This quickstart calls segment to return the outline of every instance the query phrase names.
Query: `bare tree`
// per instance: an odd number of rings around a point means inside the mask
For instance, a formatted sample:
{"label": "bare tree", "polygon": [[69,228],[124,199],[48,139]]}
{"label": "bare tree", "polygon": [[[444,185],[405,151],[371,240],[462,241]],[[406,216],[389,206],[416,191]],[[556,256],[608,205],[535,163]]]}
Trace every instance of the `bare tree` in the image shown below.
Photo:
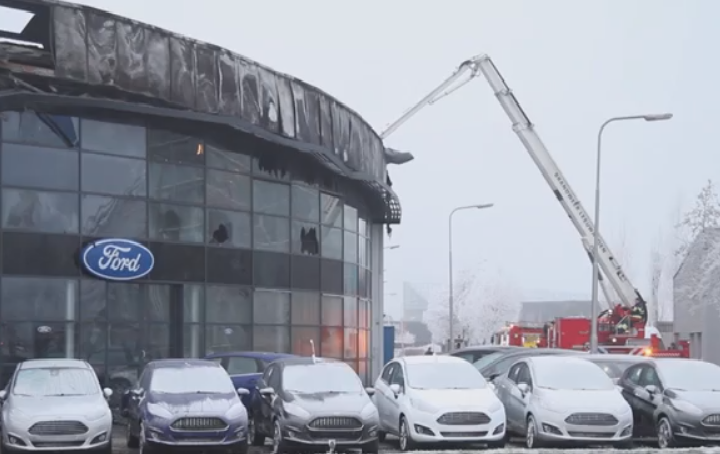
{"label": "bare tree", "polygon": [[675,252],[682,262],[688,248],[700,232],[706,229],[720,227],[720,198],[719,198],[712,180],[708,180],[696,197],[694,207],[690,210],[685,212],[680,222],[676,225],[676,229],[680,240],[680,244]]}
{"label": "bare tree", "polygon": [[[490,273],[478,270],[462,272],[454,284],[454,334],[472,343],[481,343],[508,322],[516,321],[519,310],[519,298],[513,290],[513,286],[498,272]],[[445,342],[449,337],[449,320],[448,301],[447,296],[431,311],[430,318],[427,322],[435,340]]]}

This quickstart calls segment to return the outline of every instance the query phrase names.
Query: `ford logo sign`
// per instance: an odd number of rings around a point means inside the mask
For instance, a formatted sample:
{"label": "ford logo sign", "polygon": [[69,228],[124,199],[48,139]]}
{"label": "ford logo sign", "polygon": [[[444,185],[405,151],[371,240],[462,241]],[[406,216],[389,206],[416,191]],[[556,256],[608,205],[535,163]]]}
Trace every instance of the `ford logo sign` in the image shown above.
{"label": "ford logo sign", "polygon": [[100,278],[115,281],[127,281],[142,278],[151,272],[154,266],[154,256],[150,250],[138,242],[126,239],[111,238],[94,241],[85,246],[81,252],[81,258],[84,268],[90,273]]}

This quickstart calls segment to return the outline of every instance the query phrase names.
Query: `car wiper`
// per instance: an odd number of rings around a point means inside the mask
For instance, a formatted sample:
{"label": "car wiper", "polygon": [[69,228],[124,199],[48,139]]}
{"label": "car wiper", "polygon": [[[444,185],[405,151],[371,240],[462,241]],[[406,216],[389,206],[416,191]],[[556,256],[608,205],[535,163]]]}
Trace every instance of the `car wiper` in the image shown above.
{"label": "car wiper", "polygon": [[221,392],[215,391],[207,391],[199,390],[194,392],[196,393],[194,394],[218,394]]}
{"label": "car wiper", "polygon": [[85,394],[69,393],[60,393],[58,394],[49,394],[45,396],[52,397],[57,397],[76,396],[81,396]]}

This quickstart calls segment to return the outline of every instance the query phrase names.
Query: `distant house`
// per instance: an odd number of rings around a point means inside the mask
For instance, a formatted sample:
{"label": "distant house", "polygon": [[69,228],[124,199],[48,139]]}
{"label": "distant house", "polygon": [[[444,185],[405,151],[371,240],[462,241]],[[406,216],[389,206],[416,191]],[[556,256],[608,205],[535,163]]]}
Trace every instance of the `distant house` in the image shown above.
{"label": "distant house", "polygon": [[716,348],[720,340],[720,285],[720,229],[714,228],[701,232],[690,247],[673,280],[674,306],[674,327],[677,339],[688,340],[690,344],[690,353],[692,357],[720,364],[720,349]]}
{"label": "distant house", "polygon": [[559,317],[590,317],[591,301],[569,300],[564,301],[530,301],[522,303],[518,322],[543,323],[554,320]]}

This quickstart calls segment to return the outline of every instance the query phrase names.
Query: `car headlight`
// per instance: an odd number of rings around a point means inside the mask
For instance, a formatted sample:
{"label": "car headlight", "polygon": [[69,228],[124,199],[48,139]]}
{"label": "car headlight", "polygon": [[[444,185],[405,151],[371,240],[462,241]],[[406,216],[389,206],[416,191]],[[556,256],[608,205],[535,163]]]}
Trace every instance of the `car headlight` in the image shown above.
{"label": "car headlight", "polygon": [[226,412],[225,417],[230,420],[243,419],[247,419],[247,411],[244,405],[240,403],[234,405]]}
{"label": "car headlight", "polygon": [[558,404],[547,399],[540,399],[542,400],[538,400],[539,406],[544,409],[548,411],[555,412],[561,412],[565,410],[559,405]]}
{"label": "car headlight", "polygon": [[436,407],[421,399],[417,398],[411,398],[410,401],[412,407],[421,412],[434,413],[438,411],[437,407]]}
{"label": "car headlight", "polygon": [[290,415],[300,418],[306,418],[310,417],[310,413],[306,410],[298,405],[291,403],[285,403],[284,408],[285,412]]}
{"label": "car headlight", "polygon": [[695,405],[686,401],[676,400],[671,400],[671,406],[680,412],[695,415],[699,415],[703,413],[701,409]]}
{"label": "car headlight", "polygon": [[371,402],[370,402],[364,406],[361,412],[361,417],[364,419],[369,419],[374,417],[378,417],[378,412],[376,406]]}
{"label": "car headlight", "polygon": [[496,398],[490,404],[488,408],[489,413],[490,412],[495,412],[500,410],[503,406],[500,400]]}
{"label": "car headlight", "polygon": [[103,418],[111,418],[111,412],[107,409],[103,409],[99,411],[97,411],[86,416],[87,421],[94,421],[99,420]]}
{"label": "car headlight", "polygon": [[153,417],[159,419],[167,420],[172,419],[173,415],[168,409],[163,406],[156,403],[148,403],[146,408],[148,413]]}

